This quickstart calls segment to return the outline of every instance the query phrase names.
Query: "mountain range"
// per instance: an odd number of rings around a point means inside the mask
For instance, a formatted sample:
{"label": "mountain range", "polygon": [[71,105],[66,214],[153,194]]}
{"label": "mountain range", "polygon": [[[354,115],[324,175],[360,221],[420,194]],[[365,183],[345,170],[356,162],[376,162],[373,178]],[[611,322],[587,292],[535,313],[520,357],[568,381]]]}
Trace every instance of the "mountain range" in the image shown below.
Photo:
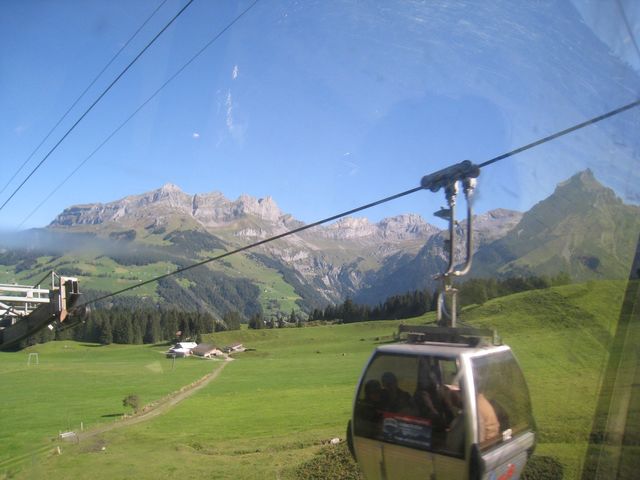
{"label": "mountain range", "polygon": [[[262,310],[266,314],[319,307],[351,297],[358,302],[376,304],[391,295],[417,289],[435,289],[433,277],[446,266],[445,245],[449,234],[413,214],[403,214],[374,223],[364,218],[347,217],[326,226],[317,226],[163,280],[130,292],[155,303],[167,302],[179,308],[194,308],[222,315],[229,310],[237,310],[247,316]],[[232,201],[219,192],[190,195],[171,183],[156,190],[112,202],[70,206],[57,216],[48,227],[24,232],[16,237],[6,238],[0,251],[0,281],[29,284],[51,269],[79,277],[84,290],[112,291],[300,227],[305,224],[280,210],[272,197],[257,199],[245,194]],[[627,278],[640,231],[640,207],[624,204],[611,189],[602,186],[588,169],[559,184],[554,192],[525,213],[500,208],[474,217],[474,276],[553,275],[564,271],[577,280]],[[457,237],[464,238],[467,223],[463,221],[456,226]],[[457,248],[457,261],[461,261],[463,245]]]}

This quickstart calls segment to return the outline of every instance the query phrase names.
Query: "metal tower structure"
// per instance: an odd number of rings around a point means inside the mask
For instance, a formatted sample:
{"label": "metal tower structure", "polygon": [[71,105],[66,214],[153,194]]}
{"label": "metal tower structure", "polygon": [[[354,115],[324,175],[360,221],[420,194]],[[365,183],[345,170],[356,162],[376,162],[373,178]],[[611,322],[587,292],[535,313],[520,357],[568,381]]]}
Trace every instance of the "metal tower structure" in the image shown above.
{"label": "metal tower structure", "polygon": [[[40,282],[34,286],[0,284],[0,350],[14,347],[21,341],[45,327],[52,329],[60,327],[79,298],[78,282],[76,278],[60,276],[53,271]],[[40,285],[49,277],[49,288],[44,288]]]}

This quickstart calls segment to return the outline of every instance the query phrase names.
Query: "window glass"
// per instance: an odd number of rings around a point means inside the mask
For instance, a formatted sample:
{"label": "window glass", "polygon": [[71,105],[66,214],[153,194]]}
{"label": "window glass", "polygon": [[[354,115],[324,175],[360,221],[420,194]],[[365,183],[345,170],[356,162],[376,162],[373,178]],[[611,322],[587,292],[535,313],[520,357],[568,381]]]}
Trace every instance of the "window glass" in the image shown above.
{"label": "window glass", "polygon": [[354,431],[356,435],[423,450],[434,451],[450,455],[461,456],[464,451],[464,416],[462,410],[463,403],[458,386],[459,379],[456,360],[425,356],[410,356],[379,354],[372,361],[366,372],[357,397],[354,415]]}
{"label": "window glass", "polygon": [[472,359],[473,370],[476,392],[476,401],[478,416],[478,431],[480,447],[483,450],[503,441],[509,440],[512,436],[524,431],[533,427],[532,414],[528,391],[521,370],[510,351],[498,353]]}

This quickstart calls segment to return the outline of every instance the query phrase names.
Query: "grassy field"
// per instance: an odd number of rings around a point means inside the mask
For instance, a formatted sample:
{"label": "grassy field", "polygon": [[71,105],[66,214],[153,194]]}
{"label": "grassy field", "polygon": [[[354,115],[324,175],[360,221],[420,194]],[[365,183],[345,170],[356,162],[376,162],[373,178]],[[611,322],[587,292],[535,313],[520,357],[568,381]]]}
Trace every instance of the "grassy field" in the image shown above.
{"label": "grassy field", "polygon": [[[102,423],[117,421],[129,409],[123,408],[122,401],[127,394],[137,394],[144,404],[157,400],[212,371],[216,363],[194,360],[179,362],[172,370],[172,362],[161,353],[168,347],[111,345],[107,347],[71,342],[53,342],[14,353],[0,353],[0,379],[3,403],[0,424],[0,471],[13,469],[13,460],[51,445],[51,441],[60,431],[79,430],[81,425],[90,428]],[[27,365],[28,354],[37,352],[39,364]]]}
{"label": "grassy field", "polygon": [[[399,322],[384,321],[358,324],[272,330],[226,332],[212,335],[211,340],[222,345],[238,341],[255,350],[238,355],[215,381],[162,416],[145,423],[105,433],[77,445],[62,444],[62,455],[45,454],[34,458],[14,477],[18,478],[172,478],[178,475],[189,478],[294,478],[295,467],[312,457],[324,441],[344,434],[356,382],[367,359],[375,345],[390,339]],[[468,308],[462,318],[470,324],[497,327],[506,343],[510,344],[521,362],[529,384],[540,435],[538,454],[556,457],[564,466],[565,478],[579,478],[607,346],[616,323],[624,285],[616,282],[599,282],[524,293],[487,302],[484,306]],[[3,440],[3,445],[16,445],[5,459],[32,445],[46,443],[53,432],[77,425],[84,415],[98,421],[102,415],[122,412],[121,399],[132,390],[142,395],[146,388],[160,395],[167,384],[157,385],[154,379],[171,377],[177,372],[199,373],[194,370],[207,362],[179,361],[173,374],[167,371],[167,363],[152,348],[139,346],[96,348],[70,343],[66,354],[62,342],[38,348],[50,350],[51,372],[59,369],[93,381],[90,387],[61,375],[56,383],[34,375],[34,368],[26,368],[26,353],[1,355],[0,372],[12,374],[16,387],[8,404],[16,406],[9,424],[1,430],[14,432]],[[61,408],[63,426],[42,427],[48,422],[47,411],[53,412]],[[19,435],[30,427],[41,431],[26,442]],[[163,373],[144,372],[146,365],[159,364]],[[32,415],[20,411],[24,402],[31,402]],[[116,367],[130,360],[131,373]],[[64,412],[72,410],[76,413],[65,423]],[[431,314],[415,321],[432,320]],[[103,357],[93,357],[92,351],[101,352]],[[147,356],[157,355],[155,363]],[[113,378],[120,369],[123,376]],[[87,373],[96,362],[92,375]]]}

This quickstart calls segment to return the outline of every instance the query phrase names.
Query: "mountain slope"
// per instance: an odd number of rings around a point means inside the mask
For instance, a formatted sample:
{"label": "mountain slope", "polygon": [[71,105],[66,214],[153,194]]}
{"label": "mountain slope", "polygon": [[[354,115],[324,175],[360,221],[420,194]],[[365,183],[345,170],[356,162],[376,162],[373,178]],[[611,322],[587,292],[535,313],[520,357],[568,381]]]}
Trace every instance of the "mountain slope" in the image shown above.
{"label": "mountain slope", "polygon": [[531,210],[525,213],[517,226],[502,238],[479,250],[474,270],[477,275],[490,275],[495,272],[505,275],[525,273],[554,274],[564,271],[569,273],[574,279],[581,280],[600,278],[627,278],[640,230],[640,207],[623,204],[613,191],[601,185],[594,177],[590,169],[577,174],[559,185],[551,196],[535,205]]}

